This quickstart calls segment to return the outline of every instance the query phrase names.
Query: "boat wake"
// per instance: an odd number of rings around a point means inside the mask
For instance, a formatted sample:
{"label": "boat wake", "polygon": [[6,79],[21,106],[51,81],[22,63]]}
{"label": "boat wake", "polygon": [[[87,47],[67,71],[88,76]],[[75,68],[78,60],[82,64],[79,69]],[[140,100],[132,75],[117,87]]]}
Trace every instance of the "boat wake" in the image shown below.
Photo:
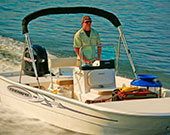
{"label": "boat wake", "polygon": [[[75,133],[62,129],[41,121],[37,119],[29,118],[26,116],[17,112],[16,112],[11,108],[7,107],[0,102],[0,135],[2,134],[5,135],[22,135],[20,134],[31,135],[29,134],[39,135],[40,133],[43,135],[49,134],[47,135],[63,135],[61,134],[77,135],[77,133]],[[15,71],[20,70],[20,66],[22,57],[22,53],[24,48],[24,43],[13,39],[12,38],[4,37],[0,35],[0,72],[2,72]]]}
{"label": "boat wake", "polygon": [[39,135],[41,132],[41,135],[61,135],[65,134],[72,135],[80,135],[80,134],[73,132],[68,131],[49,124],[41,121],[42,120],[31,118],[30,118],[9,108],[4,105],[0,103],[0,134],[3,135],[23,135],[21,134],[30,135],[30,134]]}
{"label": "boat wake", "polygon": [[18,41],[11,38],[7,38],[7,37],[0,36],[0,64],[1,62],[0,67],[0,71],[2,72],[9,71],[13,71],[18,70],[20,66],[19,66],[21,61],[22,55],[24,44],[23,42]]}
{"label": "boat wake", "polygon": [[[22,57],[24,46],[25,43],[22,42],[8,37],[4,37],[0,35],[0,64],[1,62],[0,67],[0,72],[17,71],[21,70],[20,69],[21,61],[22,61]],[[50,58],[56,57],[50,54],[48,54],[48,57],[52,57]]]}

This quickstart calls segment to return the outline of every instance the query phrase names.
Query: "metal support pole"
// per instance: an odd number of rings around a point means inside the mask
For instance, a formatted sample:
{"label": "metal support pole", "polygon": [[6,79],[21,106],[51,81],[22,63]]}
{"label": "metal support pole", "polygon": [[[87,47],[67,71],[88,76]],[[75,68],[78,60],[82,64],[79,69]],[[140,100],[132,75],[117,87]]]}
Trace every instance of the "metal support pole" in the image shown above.
{"label": "metal support pole", "polygon": [[22,63],[20,73],[19,83],[21,83],[22,72],[24,65],[24,60],[25,52],[27,44],[27,40],[25,40],[24,52],[22,58]]}
{"label": "metal support pole", "polygon": [[116,60],[116,72],[115,72],[117,75],[119,62],[120,52],[120,48],[121,40],[121,36],[119,36],[119,37],[118,50]]}
{"label": "metal support pole", "polygon": [[25,37],[27,41],[27,44],[30,56],[30,58],[31,58],[34,71],[36,78],[38,86],[39,89],[40,87],[40,85],[37,71],[34,58],[31,45],[30,39],[28,33],[27,34],[26,32]]}
{"label": "metal support pole", "polygon": [[137,78],[135,66],[134,65],[130,54],[130,50],[128,48],[124,35],[120,26],[119,25],[118,29],[122,40],[127,54],[128,56],[128,58],[130,62],[133,72],[135,76],[135,78]]}

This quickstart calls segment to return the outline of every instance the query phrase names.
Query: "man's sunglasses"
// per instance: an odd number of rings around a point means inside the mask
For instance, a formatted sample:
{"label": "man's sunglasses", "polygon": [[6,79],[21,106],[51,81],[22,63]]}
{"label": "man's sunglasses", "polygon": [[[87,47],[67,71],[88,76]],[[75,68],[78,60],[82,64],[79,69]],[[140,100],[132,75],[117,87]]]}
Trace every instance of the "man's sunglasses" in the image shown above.
{"label": "man's sunglasses", "polygon": [[87,22],[83,22],[86,23],[92,23],[92,21],[85,21]]}

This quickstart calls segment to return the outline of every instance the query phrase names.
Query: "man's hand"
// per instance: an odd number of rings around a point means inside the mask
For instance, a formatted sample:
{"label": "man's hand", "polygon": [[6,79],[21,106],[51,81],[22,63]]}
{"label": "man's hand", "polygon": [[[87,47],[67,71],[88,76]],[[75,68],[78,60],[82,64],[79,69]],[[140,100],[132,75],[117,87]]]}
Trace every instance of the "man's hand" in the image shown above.
{"label": "man's hand", "polygon": [[92,64],[93,63],[89,60],[85,59],[83,61],[88,64]]}
{"label": "man's hand", "polygon": [[102,59],[100,57],[96,57],[98,58],[96,59],[100,61]]}

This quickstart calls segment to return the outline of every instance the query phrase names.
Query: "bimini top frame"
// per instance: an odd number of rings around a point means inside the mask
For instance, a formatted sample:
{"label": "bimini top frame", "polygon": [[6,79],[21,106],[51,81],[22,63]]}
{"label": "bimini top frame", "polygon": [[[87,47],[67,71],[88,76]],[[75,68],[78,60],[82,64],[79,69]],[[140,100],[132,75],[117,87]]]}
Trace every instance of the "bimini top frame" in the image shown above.
{"label": "bimini top frame", "polygon": [[85,13],[92,14],[103,17],[110,21],[115,27],[117,27],[121,25],[120,22],[117,17],[113,14],[109,12],[105,11],[101,9],[90,7],[59,7],[55,8],[49,8],[40,10],[32,13],[26,16],[22,21],[22,32],[23,34],[28,33],[28,29],[27,27],[30,21],[31,21],[39,17],[47,15],[51,15],[64,14],[68,14]]}
{"label": "bimini top frame", "polygon": [[[130,50],[128,49],[126,41],[124,35],[120,26],[121,24],[117,17],[114,14],[104,10],[92,7],[58,7],[54,8],[49,8],[40,10],[32,13],[26,16],[22,21],[22,33],[25,34],[26,40],[25,49],[27,45],[30,54],[30,58],[31,57],[34,70],[37,80],[38,84],[39,84],[37,72],[32,51],[30,39],[28,33],[28,26],[29,22],[33,20],[42,16],[50,15],[65,14],[71,14],[84,13],[96,15],[102,17],[103,17],[108,20],[116,27],[117,27],[120,34],[119,43],[119,47],[120,49],[120,44],[121,40],[122,40],[127,54],[131,65],[132,67],[133,72],[136,78],[136,71],[130,54]],[[23,60],[21,68],[20,78],[19,82],[21,82],[21,78],[22,70],[24,62],[24,60]],[[23,58],[24,58],[25,52],[24,50]]]}

